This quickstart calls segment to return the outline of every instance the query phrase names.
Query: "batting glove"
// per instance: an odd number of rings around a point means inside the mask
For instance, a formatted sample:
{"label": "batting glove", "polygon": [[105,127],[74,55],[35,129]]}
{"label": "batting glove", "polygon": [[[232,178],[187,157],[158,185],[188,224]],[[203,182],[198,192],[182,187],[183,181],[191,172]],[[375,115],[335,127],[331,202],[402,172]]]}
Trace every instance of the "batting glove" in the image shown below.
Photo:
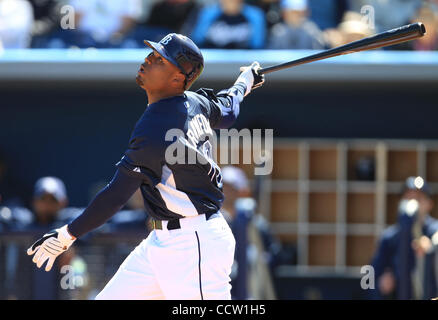
{"label": "batting glove", "polygon": [[37,266],[39,269],[47,259],[48,261],[44,271],[50,271],[53,265],[56,258],[70,247],[76,239],[70,235],[67,229],[67,224],[62,227],[51,231],[38,240],[27,250],[27,254],[31,255],[35,254],[32,260]]}
{"label": "batting glove", "polygon": [[265,80],[265,79],[264,75],[259,75],[257,70],[261,69],[260,65],[258,62],[254,62],[249,66],[241,67],[240,69],[241,73],[235,83],[244,83],[246,87],[246,91],[244,95],[246,97],[251,91],[252,90],[260,87],[264,84]]}

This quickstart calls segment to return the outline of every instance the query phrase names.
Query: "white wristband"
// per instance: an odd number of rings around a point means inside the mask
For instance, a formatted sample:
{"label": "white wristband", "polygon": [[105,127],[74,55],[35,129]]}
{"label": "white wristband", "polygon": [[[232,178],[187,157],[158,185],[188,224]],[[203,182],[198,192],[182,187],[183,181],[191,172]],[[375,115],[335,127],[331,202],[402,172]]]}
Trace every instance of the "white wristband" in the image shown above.
{"label": "white wristband", "polygon": [[246,87],[246,90],[244,96],[247,96],[251,91],[252,87],[254,83],[254,76],[252,70],[252,66],[249,66],[241,73],[235,82],[235,84],[239,83],[243,83]]}
{"label": "white wristband", "polygon": [[73,237],[72,237],[68,231],[67,226],[68,225],[64,225],[64,226],[58,229],[57,228],[58,235],[58,239],[62,244],[63,245],[67,247],[67,248],[71,246],[71,244],[77,239]]}

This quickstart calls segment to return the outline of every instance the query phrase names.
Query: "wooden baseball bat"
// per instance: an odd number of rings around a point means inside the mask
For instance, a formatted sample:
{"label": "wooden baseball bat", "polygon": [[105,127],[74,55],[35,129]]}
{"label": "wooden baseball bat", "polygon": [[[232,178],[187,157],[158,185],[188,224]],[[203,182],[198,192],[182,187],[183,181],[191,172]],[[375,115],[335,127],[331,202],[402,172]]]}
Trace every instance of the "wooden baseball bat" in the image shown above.
{"label": "wooden baseball bat", "polygon": [[319,53],[281,64],[261,69],[257,72],[260,74],[265,74],[284,69],[316,61],[347,54],[393,45],[422,37],[426,33],[426,29],[423,23],[419,22],[407,25],[381,33],[359,40],[334,48],[323,51]]}

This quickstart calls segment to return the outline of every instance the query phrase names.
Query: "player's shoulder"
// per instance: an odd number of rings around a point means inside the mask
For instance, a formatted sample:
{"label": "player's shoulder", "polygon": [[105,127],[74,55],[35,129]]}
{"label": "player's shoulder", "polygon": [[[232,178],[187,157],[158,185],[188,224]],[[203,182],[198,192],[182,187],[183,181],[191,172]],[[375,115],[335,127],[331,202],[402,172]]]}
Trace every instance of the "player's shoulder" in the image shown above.
{"label": "player's shoulder", "polygon": [[219,102],[217,97],[213,90],[208,88],[200,88],[196,92],[190,91],[186,91],[187,104],[187,108],[190,114],[196,114],[201,113],[210,118],[213,111],[212,110]]}
{"label": "player's shoulder", "polygon": [[162,99],[149,105],[148,106],[143,115],[143,117],[148,118],[152,118],[161,116],[164,114],[175,114],[175,112],[182,112],[185,108],[184,109],[185,95],[177,95],[166,98]]}
{"label": "player's shoulder", "polygon": [[217,97],[213,90],[214,89],[206,88],[201,88],[194,92],[192,91],[186,91],[185,94],[188,100],[192,100],[202,104],[207,104],[211,101],[217,101]]}
{"label": "player's shoulder", "polygon": [[177,101],[172,104],[169,101],[149,106],[136,123],[132,132],[132,136],[131,138],[144,136],[160,138],[170,129],[175,128],[183,128],[185,119],[183,112],[186,113],[183,101]]}

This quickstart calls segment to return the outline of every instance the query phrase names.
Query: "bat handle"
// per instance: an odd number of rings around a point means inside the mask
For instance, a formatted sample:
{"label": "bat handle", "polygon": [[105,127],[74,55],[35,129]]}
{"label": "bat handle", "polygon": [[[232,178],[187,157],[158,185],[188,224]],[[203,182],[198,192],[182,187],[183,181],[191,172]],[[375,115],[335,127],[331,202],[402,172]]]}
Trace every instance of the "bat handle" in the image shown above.
{"label": "bat handle", "polygon": [[269,73],[274,71],[272,70],[270,71],[269,69],[271,68],[269,67],[265,68],[262,68],[257,71],[258,74],[261,75]]}

